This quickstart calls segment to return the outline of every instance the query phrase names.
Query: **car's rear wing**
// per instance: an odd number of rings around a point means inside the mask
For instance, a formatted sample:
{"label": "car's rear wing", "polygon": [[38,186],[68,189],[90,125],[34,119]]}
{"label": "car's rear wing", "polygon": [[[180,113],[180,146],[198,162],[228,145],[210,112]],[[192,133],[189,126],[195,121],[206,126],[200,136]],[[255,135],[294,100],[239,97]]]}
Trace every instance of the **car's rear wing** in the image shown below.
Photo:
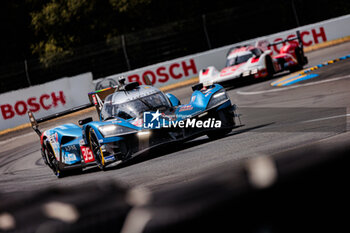
{"label": "car's rear wing", "polygon": [[111,87],[109,88],[108,88],[89,93],[88,95],[89,97],[90,103],[86,104],[76,107],[65,110],[61,112],[57,113],[44,117],[36,119],[34,115],[31,111],[28,111],[28,115],[31,125],[33,129],[39,136],[40,137],[42,133],[39,128],[39,124],[56,118],[62,116],[70,114],[90,107],[95,106],[98,113],[99,115],[102,108],[103,102],[104,100],[107,96],[115,91],[116,87]]}
{"label": "car's rear wing", "polygon": [[33,129],[39,136],[40,137],[42,133],[39,128],[39,123],[41,123],[52,119],[72,113],[85,109],[90,107],[95,106],[98,113],[99,115],[102,108],[103,102],[106,97],[110,94],[114,92],[118,87],[119,86],[114,86],[116,87],[111,87],[89,93],[88,94],[88,98],[89,96],[90,103],[76,107],[54,114],[44,117],[36,119],[34,115],[31,111],[28,111],[28,114],[31,125]]}
{"label": "car's rear wing", "polygon": [[[72,113],[85,109],[90,107],[95,106],[98,114],[99,116],[102,109],[105,98],[109,95],[113,93],[118,89],[124,88],[133,88],[135,85],[135,83],[130,83],[125,85],[125,77],[119,77],[118,81],[119,85],[103,89],[88,93],[88,98],[89,96],[90,103],[69,109],[66,110],[58,113],[47,116],[42,118],[36,119],[31,111],[28,111],[28,114],[31,125],[33,129],[39,136],[40,137],[42,133],[39,129],[39,123],[41,123],[52,119]],[[150,77],[145,76],[144,79],[146,84],[148,85],[152,85],[152,83],[149,78]]]}
{"label": "car's rear wing", "polygon": [[[296,31],[296,36],[294,37],[288,38],[284,40],[272,43],[267,43],[269,42],[265,40],[261,41],[256,41],[259,42],[266,42],[267,44],[267,48],[268,48],[275,45],[282,44],[286,42],[297,40],[298,40],[299,46],[302,51],[303,51],[303,44],[301,38],[300,31]],[[233,50],[238,49],[242,47],[246,47],[250,45],[245,44],[243,45],[238,45],[229,49],[226,55],[226,58]],[[257,45],[255,46],[260,47],[262,46],[257,46]]]}
{"label": "car's rear wing", "polygon": [[71,108],[61,112],[57,113],[44,117],[36,119],[34,115],[31,111],[28,111],[28,115],[31,125],[33,129],[39,136],[40,137],[42,133],[39,128],[39,124],[48,121],[52,119],[82,110],[90,107],[95,106],[98,113],[99,115],[102,108],[103,102],[104,100],[107,96],[115,91],[116,87],[110,87],[108,88],[89,93],[88,95],[89,97],[90,103],[82,105],[77,107]]}
{"label": "car's rear wing", "polygon": [[31,125],[31,126],[33,129],[39,136],[40,137],[42,133],[41,132],[39,128],[39,123],[42,123],[58,117],[62,116],[79,111],[93,106],[90,102],[89,104],[87,104],[76,107],[54,114],[44,117],[36,119],[31,111],[28,111],[28,115]]}
{"label": "car's rear wing", "polygon": [[269,47],[275,45],[282,44],[286,42],[297,40],[298,40],[299,46],[303,51],[303,43],[302,43],[300,31],[298,31],[300,30],[296,31],[296,35],[295,37],[287,38],[287,39],[272,43],[269,43],[268,45]]}

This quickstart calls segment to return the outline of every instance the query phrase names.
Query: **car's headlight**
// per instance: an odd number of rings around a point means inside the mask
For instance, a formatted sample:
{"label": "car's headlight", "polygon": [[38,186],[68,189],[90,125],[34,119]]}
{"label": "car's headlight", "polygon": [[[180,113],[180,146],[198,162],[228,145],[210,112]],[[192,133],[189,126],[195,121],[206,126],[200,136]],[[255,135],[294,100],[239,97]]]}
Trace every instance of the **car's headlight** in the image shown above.
{"label": "car's headlight", "polygon": [[117,136],[123,134],[133,133],[137,131],[136,130],[126,127],[125,127],[118,125],[104,125],[106,126],[101,126],[100,125],[99,130],[104,137],[110,137]]}
{"label": "car's headlight", "polygon": [[255,69],[248,70],[244,72],[243,71],[243,75],[242,73],[243,77],[250,76],[248,75],[253,75],[257,73],[258,73],[259,70],[257,68],[253,68]]}
{"label": "car's headlight", "polygon": [[250,70],[243,72],[243,76],[246,77],[244,76],[249,76],[250,74]]}
{"label": "car's headlight", "polygon": [[251,74],[255,74],[258,73],[258,69],[252,69],[251,72]]}
{"label": "car's headlight", "polygon": [[228,99],[228,97],[225,90],[223,89],[219,91],[214,94],[213,95],[210,100],[207,108],[210,108]]}

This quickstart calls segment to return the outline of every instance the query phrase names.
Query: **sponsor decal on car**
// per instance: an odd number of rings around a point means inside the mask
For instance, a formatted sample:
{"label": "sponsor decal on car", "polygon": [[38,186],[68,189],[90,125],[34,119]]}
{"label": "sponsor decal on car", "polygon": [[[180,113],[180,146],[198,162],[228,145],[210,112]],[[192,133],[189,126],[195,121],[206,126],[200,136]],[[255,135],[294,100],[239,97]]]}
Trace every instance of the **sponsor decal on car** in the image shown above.
{"label": "sponsor decal on car", "polygon": [[83,158],[85,163],[87,163],[95,161],[93,154],[90,148],[86,146],[82,146],[81,144],[80,148],[82,152]]}
{"label": "sponsor decal on car", "polygon": [[115,158],[112,154],[111,156],[104,157],[105,162],[110,162],[115,160]]}
{"label": "sponsor decal on car", "polygon": [[77,160],[77,158],[75,154],[73,153],[69,153],[65,154],[64,162],[73,162]]}
{"label": "sponsor decal on car", "polygon": [[178,110],[180,111],[178,112],[189,111],[193,109],[193,106],[191,105],[187,105],[182,107]]}
{"label": "sponsor decal on car", "polygon": [[137,119],[131,122],[131,123],[136,126],[141,127],[143,124],[143,119]]}
{"label": "sponsor decal on car", "polygon": [[78,148],[74,145],[70,145],[65,147],[64,147],[66,151],[76,151],[77,149]]}
{"label": "sponsor decal on car", "polygon": [[205,94],[205,97],[207,97],[213,92],[209,92]]}

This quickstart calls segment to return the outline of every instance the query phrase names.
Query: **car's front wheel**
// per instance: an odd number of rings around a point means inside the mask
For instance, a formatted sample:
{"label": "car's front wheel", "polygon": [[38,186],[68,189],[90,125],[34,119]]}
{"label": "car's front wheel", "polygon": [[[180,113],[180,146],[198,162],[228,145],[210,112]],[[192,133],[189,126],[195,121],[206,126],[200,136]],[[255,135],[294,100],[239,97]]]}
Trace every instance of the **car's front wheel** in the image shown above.
{"label": "car's front wheel", "polygon": [[211,132],[207,134],[208,137],[213,140],[218,139],[225,136],[226,135],[231,132],[233,127],[235,126],[235,122],[233,117],[229,110],[228,108],[218,111],[218,115],[217,119],[221,121],[221,125],[223,129],[219,129]]}
{"label": "car's front wheel", "polygon": [[98,167],[102,170],[105,170],[106,165],[105,162],[103,153],[96,134],[94,130],[95,129],[90,128],[89,131],[89,141],[91,150],[93,154]]}
{"label": "car's front wheel", "polygon": [[61,178],[65,176],[66,175],[65,172],[61,171],[61,170],[59,167],[59,165],[54,153],[54,152],[51,145],[48,141],[46,141],[44,147],[44,151],[46,158],[47,165],[51,168],[54,174],[59,178]]}

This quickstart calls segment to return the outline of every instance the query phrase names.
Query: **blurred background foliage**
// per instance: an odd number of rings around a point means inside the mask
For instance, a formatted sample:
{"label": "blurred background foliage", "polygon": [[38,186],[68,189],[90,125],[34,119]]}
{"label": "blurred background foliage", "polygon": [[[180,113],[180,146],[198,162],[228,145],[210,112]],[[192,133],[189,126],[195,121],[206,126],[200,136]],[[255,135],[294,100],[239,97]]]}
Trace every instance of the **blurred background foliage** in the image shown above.
{"label": "blurred background foliage", "polygon": [[[4,0],[0,9],[1,50],[0,63],[0,92],[21,87],[18,83],[12,87],[4,81],[17,77],[19,81],[25,73],[23,69],[25,60],[27,71],[33,84],[39,83],[65,76],[91,71],[97,78],[178,57],[222,46],[255,37],[293,28],[297,26],[291,5],[293,0],[247,0],[243,1],[221,0],[213,1],[187,0],[38,0]],[[350,0],[323,0],[313,1],[294,0],[299,20],[301,25],[308,24],[350,13]],[[130,59],[128,66],[126,62],[122,47],[123,39]],[[206,39],[203,28],[205,23],[209,36],[210,44]]]}

